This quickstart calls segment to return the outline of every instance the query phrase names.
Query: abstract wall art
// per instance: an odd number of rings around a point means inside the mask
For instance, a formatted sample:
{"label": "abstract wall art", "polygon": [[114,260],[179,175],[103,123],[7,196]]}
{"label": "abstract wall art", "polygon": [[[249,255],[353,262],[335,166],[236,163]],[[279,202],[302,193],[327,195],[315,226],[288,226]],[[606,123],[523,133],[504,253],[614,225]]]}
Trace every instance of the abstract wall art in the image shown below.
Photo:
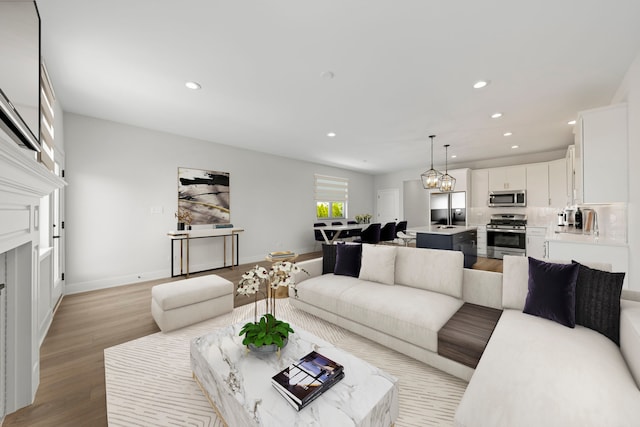
{"label": "abstract wall art", "polygon": [[178,167],[178,210],[182,209],[190,212],[193,219],[190,225],[209,224],[230,224],[230,199],[229,172],[222,172]]}

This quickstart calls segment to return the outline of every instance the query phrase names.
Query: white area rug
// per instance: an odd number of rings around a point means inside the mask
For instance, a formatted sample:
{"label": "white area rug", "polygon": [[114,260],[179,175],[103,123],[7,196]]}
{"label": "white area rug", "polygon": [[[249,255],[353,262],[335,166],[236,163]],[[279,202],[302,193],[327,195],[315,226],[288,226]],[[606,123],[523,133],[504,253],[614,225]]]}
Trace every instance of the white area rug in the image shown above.
{"label": "white area rug", "polygon": [[[189,352],[190,340],[220,327],[253,319],[253,305],[247,305],[236,309],[231,313],[192,326],[168,333],[158,333],[106,349],[105,354],[105,368],[108,420],[110,426],[208,426],[223,427],[224,423],[218,418],[192,377]],[[463,381],[409,357],[394,351],[290,306],[287,299],[277,301],[277,316],[320,337],[399,378],[400,396],[400,413],[396,427],[410,426],[414,427],[452,425],[454,414],[467,384]]]}

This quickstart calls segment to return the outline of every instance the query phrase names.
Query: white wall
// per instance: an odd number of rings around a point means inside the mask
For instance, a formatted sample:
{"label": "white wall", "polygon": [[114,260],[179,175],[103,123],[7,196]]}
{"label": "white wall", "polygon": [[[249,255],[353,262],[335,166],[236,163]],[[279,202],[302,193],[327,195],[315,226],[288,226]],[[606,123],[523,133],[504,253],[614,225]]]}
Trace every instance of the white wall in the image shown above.
{"label": "white wall", "polygon": [[640,224],[637,220],[640,216],[640,170],[637,166],[640,161],[640,54],[638,54],[628,71],[616,95],[612,101],[612,104],[626,101],[628,105],[628,156],[629,168],[628,229],[629,259],[629,289],[640,290],[640,266],[636,262],[640,253]]}
{"label": "white wall", "polygon": [[[269,251],[287,249],[299,252],[306,252],[317,249],[311,228],[315,219],[314,188],[314,173],[345,177],[349,178],[349,210],[352,216],[359,212],[372,212],[374,205],[373,176],[265,154],[74,114],[65,113],[66,180],[69,184],[66,191],[66,233],[67,239],[66,284],[67,293],[71,293],[170,276],[170,245],[166,233],[176,228],[174,213],[177,208],[177,168],[182,167],[230,172],[231,223],[246,230],[240,237],[240,263],[262,260]],[[192,250],[192,266],[212,262],[222,264],[222,239],[206,239],[207,251]],[[151,207],[162,208],[160,215],[151,213]]]}

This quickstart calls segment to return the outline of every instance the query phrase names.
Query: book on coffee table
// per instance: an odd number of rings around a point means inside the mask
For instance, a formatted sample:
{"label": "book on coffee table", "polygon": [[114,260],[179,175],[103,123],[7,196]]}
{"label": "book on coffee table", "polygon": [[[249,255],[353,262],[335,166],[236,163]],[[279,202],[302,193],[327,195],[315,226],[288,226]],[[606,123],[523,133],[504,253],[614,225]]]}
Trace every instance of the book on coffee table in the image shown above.
{"label": "book on coffee table", "polygon": [[274,387],[285,399],[293,408],[299,411],[308,405],[318,397],[333,386],[336,383],[340,380],[344,378],[345,374],[343,371],[326,383],[318,390],[309,396],[303,403],[299,403],[293,400],[291,394],[287,392],[284,388],[275,386]]}
{"label": "book on coffee table", "polygon": [[278,373],[272,377],[272,384],[287,400],[295,409],[300,410],[337,382],[344,377],[343,366],[324,356],[314,351],[308,354]]}

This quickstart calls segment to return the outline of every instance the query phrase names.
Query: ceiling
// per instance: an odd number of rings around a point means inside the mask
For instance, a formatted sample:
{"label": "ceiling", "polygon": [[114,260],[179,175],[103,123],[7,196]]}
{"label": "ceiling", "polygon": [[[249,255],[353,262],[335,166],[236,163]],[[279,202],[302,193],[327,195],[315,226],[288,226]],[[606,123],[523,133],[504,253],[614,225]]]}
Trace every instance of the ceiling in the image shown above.
{"label": "ceiling", "polygon": [[[640,0],[616,0],[614,4],[600,0],[476,1],[412,0],[234,1],[204,0],[40,0],[43,54],[63,110],[219,143],[374,174],[412,168],[427,168],[430,159],[428,135],[436,133],[434,154],[436,167],[444,165],[444,144],[450,144],[451,162],[462,163],[562,149],[573,141],[572,127],[566,124],[581,110],[609,105],[633,59],[640,53]],[[472,89],[472,85],[479,79],[491,80],[486,89]],[[185,89],[186,80],[201,83],[201,90]],[[495,112],[503,112],[502,119],[489,118]]]}

